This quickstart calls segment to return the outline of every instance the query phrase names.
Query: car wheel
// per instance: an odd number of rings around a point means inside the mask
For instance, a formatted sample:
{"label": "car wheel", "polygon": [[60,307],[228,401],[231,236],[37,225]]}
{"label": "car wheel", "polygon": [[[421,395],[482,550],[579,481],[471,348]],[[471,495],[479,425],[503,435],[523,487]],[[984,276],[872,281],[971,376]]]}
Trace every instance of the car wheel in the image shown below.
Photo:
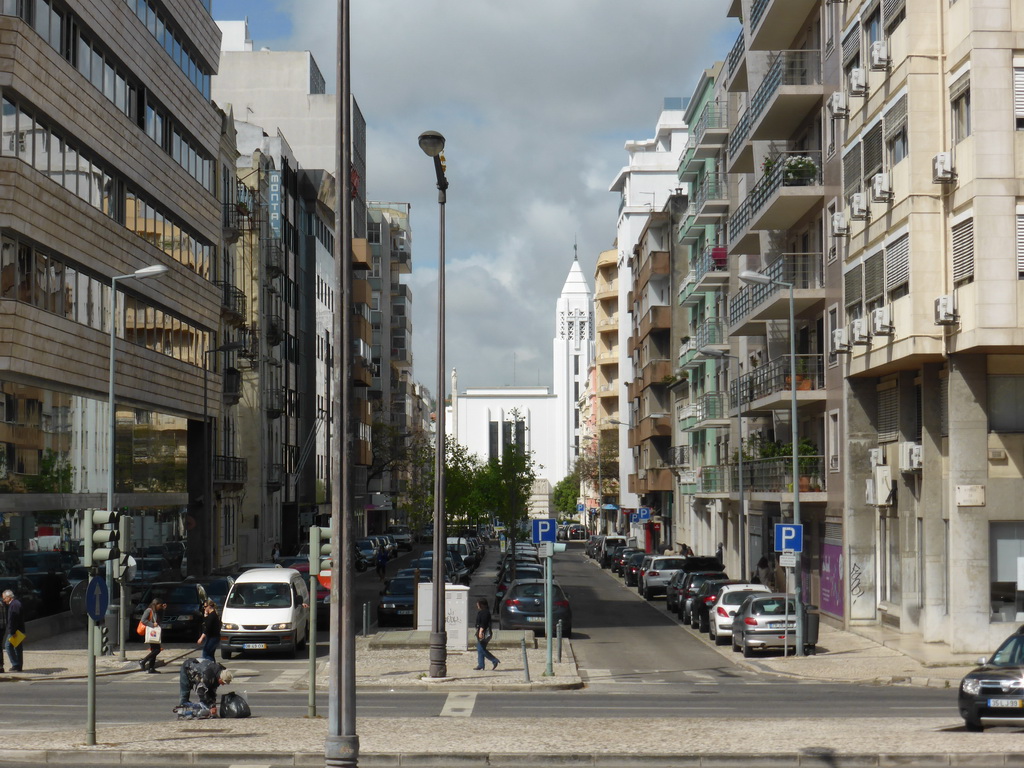
{"label": "car wheel", "polygon": [[690,620],[690,615],[686,612],[685,607],[681,606],[679,612],[680,619],[683,624],[689,624]]}
{"label": "car wheel", "polygon": [[697,614],[693,611],[691,611],[690,616],[690,620],[689,624],[690,628],[696,630],[699,626],[699,620]]}
{"label": "car wheel", "polygon": [[981,732],[985,729],[980,720],[971,720],[965,719],[965,729],[970,732]]}
{"label": "car wheel", "polygon": [[226,648],[222,648],[221,655],[223,660],[230,660],[233,655],[233,651]]}
{"label": "car wheel", "polygon": [[707,618],[703,617],[699,617],[698,622],[698,630],[703,633],[709,632],[709,623]]}
{"label": "car wheel", "polygon": [[731,646],[734,653],[740,651],[740,647],[737,643],[737,639],[734,633],[732,639]]}
{"label": "car wheel", "polygon": [[729,638],[716,633],[713,637],[716,645],[725,645]]}
{"label": "car wheel", "polygon": [[648,601],[652,600],[653,594],[649,588],[645,586],[642,592],[644,599]]}
{"label": "car wheel", "polygon": [[751,658],[753,655],[753,649],[748,644],[743,644],[742,651],[744,658]]}

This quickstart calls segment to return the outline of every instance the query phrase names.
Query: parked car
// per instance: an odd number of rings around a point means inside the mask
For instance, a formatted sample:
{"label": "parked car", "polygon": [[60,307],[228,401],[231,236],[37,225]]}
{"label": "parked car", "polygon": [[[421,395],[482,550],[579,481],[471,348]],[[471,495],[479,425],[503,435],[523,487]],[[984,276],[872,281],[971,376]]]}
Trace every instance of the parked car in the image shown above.
{"label": "parked car", "polygon": [[22,604],[23,618],[28,621],[41,617],[43,613],[42,597],[32,582],[25,576],[15,576],[0,576],[0,592],[10,589]]}
{"label": "parked car", "polygon": [[596,559],[597,553],[597,549],[602,537],[599,535],[591,535],[585,545],[584,551],[587,557],[592,559]]}
{"label": "parked car", "polygon": [[1008,724],[1020,725],[1024,720],[1024,691],[1021,687],[1021,682],[1024,678],[1024,626],[1004,640],[990,658],[979,658],[979,666],[971,671],[961,680],[958,696],[958,709],[968,731],[982,731],[984,727]]}
{"label": "parked car", "polygon": [[151,584],[143,593],[141,598],[132,611],[132,620],[129,626],[129,637],[136,642],[143,639],[133,631],[152,600],[158,599],[167,604],[161,623],[163,640],[180,639],[194,642],[202,633],[202,624],[204,616],[203,605],[207,598],[204,587],[195,581],[177,582],[164,581]]}
{"label": "parked car", "polygon": [[[526,579],[513,582],[501,603],[499,611],[499,624],[501,629],[532,630],[538,635],[543,635],[545,630],[544,617],[544,596],[545,582],[541,579]],[[568,638],[572,632],[572,612],[568,598],[559,585],[553,583],[552,622],[553,627],[560,619],[562,623],[562,636]]]}
{"label": "parked car", "polygon": [[283,568],[251,569],[239,576],[229,592],[222,614],[222,638],[221,657],[228,661],[236,652],[263,651],[284,651],[294,656],[302,649],[308,640],[309,598],[307,583],[297,571]]}
{"label": "parked car", "polygon": [[[413,577],[403,576],[393,578],[387,581],[380,595],[377,606],[377,622],[379,627],[390,626],[415,626],[414,610],[415,598],[414,590],[415,582]],[[431,578],[421,576],[419,582],[429,582]]]}
{"label": "parked car", "polygon": [[681,556],[654,556],[649,566],[642,574],[639,589],[645,599],[650,600],[657,595],[665,594],[668,582],[674,573],[681,570],[685,562],[685,558]]}
{"label": "parked car", "polygon": [[733,621],[732,650],[743,652],[744,657],[751,657],[755,649],[791,647],[795,648],[796,602],[793,598],[783,593],[770,593],[765,595],[755,595],[747,598],[736,612]]}
{"label": "parked car", "polygon": [[695,595],[690,609],[691,617],[690,627],[704,633],[709,631],[709,613],[717,601],[719,591],[725,584],[740,584],[746,582],[722,578],[718,579],[708,579],[701,586]]}
{"label": "parked car", "polygon": [[573,524],[568,527],[568,539],[571,541],[580,541],[585,539],[587,535],[586,531],[586,527],[581,524]]}
{"label": "parked car", "polygon": [[408,525],[391,525],[386,528],[386,533],[394,537],[399,549],[404,549],[408,551],[412,551],[412,534]]}
{"label": "parked car", "polygon": [[678,613],[679,609],[679,600],[682,586],[689,574],[681,570],[674,573],[666,586],[666,609],[671,613]]}
{"label": "parked car", "polygon": [[526,564],[521,564],[516,568],[514,574],[511,568],[503,572],[496,581],[495,588],[495,593],[493,605],[495,613],[497,612],[501,602],[504,598],[510,585],[516,580],[529,579],[544,579],[544,574],[543,569],[540,565]]}
{"label": "parked car", "polygon": [[628,542],[624,536],[614,535],[606,535],[601,543],[598,557],[599,563],[602,568],[608,568],[610,564],[612,552],[616,546],[625,546]]}
{"label": "parked car", "polygon": [[707,572],[699,571],[697,572],[682,572],[683,578],[680,586],[677,607],[677,613],[682,623],[689,626],[691,620],[691,611],[694,598],[701,585],[708,579],[729,579],[726,573],[719,571]]}
{"label": "parked car", "polygon": [[639,572],[642,563],[647,557],[646,553],[641,551],[633,554],[624,562],[623,569],[623,578],[626,586],[636,586]]}
{"label": "parked car", "polygon": [[642,550],[632,547],[627,547],[617,547],[612,556],[611,564],[609,570],[613,573],[621,575],[624,562],[628,556]]}
{"label": "parked car", "polygon": [[171,566],[161,554],[157,556],[147,556],[136,558],[136,566],[135,581],[145,584],[157,582],[168,582],[180,580],[180,574],[177,568]]}
{"label": "parked car", "polygon": [[772,592],[768,587],[758,584],[747,583],[727,585],[723,586],[719,592],[717,600],[713,608],[709,613],[709,638],[714,641],[716,645],[724,645],[731,639],[734,617],[739,607],[747,597],[761,593],[768,594]]}
{"label": "parked car", "polygon": [[25,578],[31,583],[41,602],[40,609],[43,616],[51,615],[68,610],[72,586],[67,575],[63,571],[25,573]]}

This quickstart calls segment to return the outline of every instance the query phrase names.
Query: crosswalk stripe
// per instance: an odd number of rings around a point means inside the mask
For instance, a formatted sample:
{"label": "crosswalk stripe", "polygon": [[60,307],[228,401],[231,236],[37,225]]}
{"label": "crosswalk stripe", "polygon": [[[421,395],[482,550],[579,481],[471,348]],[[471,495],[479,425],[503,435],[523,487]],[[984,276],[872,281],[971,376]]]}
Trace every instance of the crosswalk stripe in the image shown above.
{"label": "crosswalk stripe", "polygon": [[444,706],[440,712],[440,716],[445,717],[467,717],[471,716],[475,705],[476,693],[451,693],[446,699]]}

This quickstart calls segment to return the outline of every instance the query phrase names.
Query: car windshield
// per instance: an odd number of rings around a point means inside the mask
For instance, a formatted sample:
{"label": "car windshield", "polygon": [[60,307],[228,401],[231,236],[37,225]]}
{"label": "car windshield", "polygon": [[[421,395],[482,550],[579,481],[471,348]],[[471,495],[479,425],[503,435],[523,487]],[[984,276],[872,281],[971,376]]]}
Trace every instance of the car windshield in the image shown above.
{"label": "car windshield", "polygon": [[727,605],[739,605],[748,597],[753,594],[756,594],[756,591],[736,590],[724,594],[721,599],[721,603]]}
{"label": "car windshield", "polygon": [[[542,583],[532,583],[528,584],[520,584],[515,587],[514,598],[539,598],[543,599],[545,585]],[[553,600],[566,600],[559,586],[553,585],[554,589],[553,596]]]}
{"label": "car windshield", "polygon": [[795,615],[795,604],[793,600],[786,600],[782,598],[771,598],[756,601],[753,603],[751,613],[757,615],[781,616],[786,614]]}
{"label": "car windshield", "polygon": [[208,597],[221,596],[226,595],[228,588],[228,584],[226,580],[216,580],[205,585],[205,590],[207,593]]}
{"label": "car windshield", "polygon": [[235,583],[227,602],[228,607],[239,608],[282,608],[291,606],[291,596],[289,586],[283,583]]}
{"label": "car windshield", "polygon": [[682,558],[668,558],[654,561],[652,567],[661,570],[676,570],[681,569],[684,565],[686,561]]}
{"label": "car windshield", "polygon": [[409,578],[394,578],[389,582],[383,594],[395,596],[407,596],[413,594],[413,579]]}
{"label": "car windshield", "polygon": [[199,603],[195,586],[181,585],[164,585],[166,586],[153,587],[142,601],[148,605],[154,599],[158,599],[169,604],[194,604]]}
{"label": "car windshield", "polygon": [[988,663],[989,665],[997,667],[1011,667],[1024,666],[1024,636],[1020,635],[1013,635],[1006,640],[994,653]]}
{"label": "car windshield", "polygon": [[630,556],[628,563],[631,565],[640,565],[647,555],[641,552]]}

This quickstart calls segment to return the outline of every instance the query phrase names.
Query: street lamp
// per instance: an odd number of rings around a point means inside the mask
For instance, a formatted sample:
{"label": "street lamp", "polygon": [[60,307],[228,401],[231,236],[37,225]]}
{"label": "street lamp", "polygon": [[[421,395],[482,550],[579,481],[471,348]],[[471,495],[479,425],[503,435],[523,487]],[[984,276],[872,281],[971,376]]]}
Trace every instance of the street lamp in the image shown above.
{"label": "street lamp", "polygon": [[[789,334],[791,425],[792,462],[793,524],[797,526],[801,525],[798,458],[799,450],[797,403],[795,322],[794,283],[780,281],[751,270],[743,270],[738,275],[739,279],[747,284],[785,287],[789,288]],[[804,631],[802,593],[802,552],[796,552],[795,580],[794,593],[797,607],[796,616],[796,655],[804,656]]]}
{"label": "street lamp", "polygon": [[[111,306],[109,344],[108,421],[108,478],[106,507],[108,513],[113,513],[116,471],[116,430],[115,375],[116,339],[118,308],[117,281],[129,279],[142,279],[159,276],[168,271],[168,267],[163,265],[153,265],[136,270],[132,273],[111,277]],[[87,698],[87,742],[89,746],[95,745],[95,644],[96,640],[95,631],[96,622],[90,617],[88,621]],[[113,593],[113,562],[108,559],[106,578],[109,595]],[[119,618],[122,626],[125,620],[122,614]]]}
{"label": "street lamp", "polygon": [[204,539],[199,573],[203,575],[210,573],[213,566],[213,527],[214,505],[212,466],[214,462],[212,438],[211,420],[208,409],[208,382],[209,356],[215,353],[232,352],[242,349],[245,345],[239,341],[228,341],[221,345],[203,352],[203,412],[204,462],[204,519],[200,529]]}
{"label": "street lamp", "polygon": [[433,158],[438,192],[439,216],[438,306],[437,357],[437,414],[436,421],[432,586],[433,595],[431,629],[429,644],[429,678],[442,678],[447,676],[447,636],[445,624],[445,550],[446,542],[445,519],[445,415],[444,401],[445,373],[445,207],[448,184],[441,154],[445,146],[445,138],[437,131],[427,131],[419,136],[418,143],[426,155]]}
{"label": "street lamp", "polygon": [[708,357],[720,359],[730,358],[736,361],[737,421],[738,469],[738,485],[739,507],[738,532],[739,541],[738,552],[740,567],[740,577],[745,578],[748,566],[746,560],[746,521],[744,491],[743,460],[742,409],[739,394],[739,380],[740,376],[739,357],[713,348],[703,347],[697,351]]}

